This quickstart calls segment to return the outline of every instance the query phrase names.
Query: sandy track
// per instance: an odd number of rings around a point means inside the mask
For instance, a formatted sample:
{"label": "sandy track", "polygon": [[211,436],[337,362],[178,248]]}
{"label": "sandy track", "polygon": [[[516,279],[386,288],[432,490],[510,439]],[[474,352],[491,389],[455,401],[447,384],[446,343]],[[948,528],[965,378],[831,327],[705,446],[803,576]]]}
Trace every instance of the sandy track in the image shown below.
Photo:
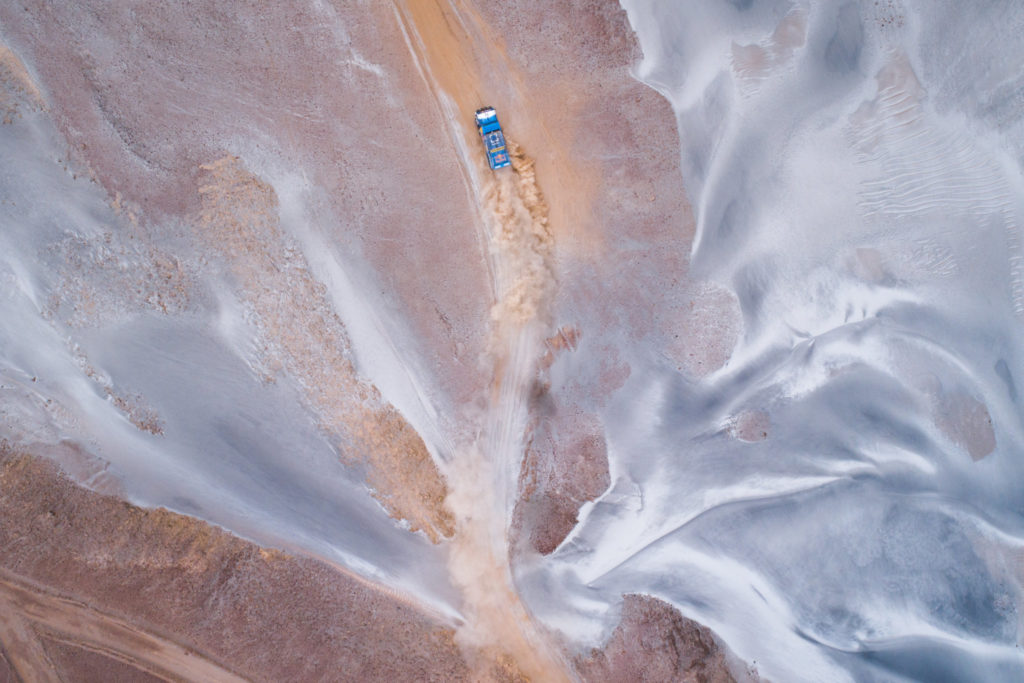
{"label": "sandy track", "polygon": [[[590,253],[599,248],[603,238],[589,227],[592,207],[601,189],[602,179],[599,169],[579,161],[579,151],[573,143],[577,136],[575,116],[584,105],[584,99],[565,96],[577,88],[569,71],[564,72],[566,81],[553,87],[539,84],[526,69],[526,64],[508,53],[504,36],[472,0],[395,0],[396,11],[417,66],[450,126],[450,134],[461,153],[471,182],[480,194],[482,179],[487,170],[471,120],[473,110],[484,105],[496,106],[507,135],[537,155],[536,162],[547,189],[552,230],[569,238],[562,247],[578,253]],[[562,128],[561,122],[573,119],[573,128]],[[524,10],[514,9],[510,13],[520,15]]]}
{"label": "sandy track", "polygon": [[529,402],[555,284],[551,261],[553,241],[547,222],[547,207],[533,174],[533,163],[510,141],[513,168],[486,180],[481,202],[496,299],[492,307],[492,334],[488,358],[493,364],[493,379],[486,412],[480,419],[478,442],[460,452],[448,472],[452,493],[448,501],[458,520],[450,567],[453,579],[463,590],[467,623],[460,633],[465,643],[486,649],[498,647],[512,654],[520,670],[537,680],[560,680],[566,667],[545,633],[533,623],[516,590],[511,572],[508,530],[517,494],[516,488],[529,422]]}
{"label": "sandy track", "polygon": [[[513,167],[493,173],[486,167],[470,120],[473,111],[503,92],[501,77],[516,71],[500,44],[468,3],[437,0],[429,2],[397,2],[395,7],[419,70],[449,125],[454,145],[460,150],[464,174],[475,193],[480,219],[477,229],[487,252],[492,291],[490,343],[486,359],[492,366],[492,385],[485,413],[478,418],[478,441],[462,449],[446,472],[452,492],[447,503],[457,516],[450,567],[453,578],[463,591],[466,624],[459,634],[465,644],[510,654],[521,672],[537,680],[559,680],[567,666],[529,616],[514,587],[509,562],[508,530],[516,497],[516,485],[524,451],[530,394],[556,285],[553,266],[554,239],[548,217],[549,209],[537,180],[534,163],[507,132]],[[515,112],[519,106],[498,111]]]}
{"label": "sandy track", "polygon": [[51,662],[40,640],[41,634],[70,645],[101,653],[165,680],[240,681],[245,680],[191,648],[139,628],[80,602],[50,595],[8,572],[0,570],[0,642],[4,643],[6,653],[19,676],[26,681],[58,681],[62,678]]}
{"label": "sandy track", "polygon": [[4,643],[4,654],[14,672],[22,679],[30,683],[37,681],[60,681],[59,676],[49,661],[43,648],[31,625],[15,608],[8,599],[5,592],[0,599],[0,611],[4,617],[0,621],[0,643]]}
{"label": "sandy track", "polygon": [[[666,209],[682,223],[686,217],[675,200],[659,201],[652,191],[640,211],[621,201],[606,206],[597,200],[602,193],[621,192],[631,184],[636,197],[646,180],[631,166],[610,168],[604,161],[622,152],[627,118],[607,106],[601,77],[574,73],[557,64],[538,80],[531,71],[551,57],[533,51],[519,39],[517,22],[531,13],[515,6],[506,13],[517,18],[501,27],[492,23],[494,11],[467,0],[395,1],[396,12],[418,69],[448,126],[478,205],[480,241],[486,248],[492,291],[490,343],[486,360],[491,364],[492,382],[485,415],[479,417],[478,441],[454,459],[446,473],[451,491],[448,501],[457,519],[450,570],[464,593],[466,624],[460,633],[464,643],[480,647],[499,647],[512,655],[523,672],[539,680],[555,680],[573,667],[552,649],[553,637],[533,622],[514,585],[510,537],[520,533],[523,513],[536,524],[529,534],[548,539],[543,545],[552,549],[569,532],[582,501],[595,498],[608,483],[604,439],[589,417],[563,399],[573,418],[560,429],[592,444],[583,455],[562,455],[564,445],[534,452],[533,464],[524,461],[532,430],[545,418],[534,413],[536,393],[544,390],[544,343],[558,324],[558,275],[566,262],[597,257],[608,248],[608,226],[619,213],[629,217],[625,225]],[[513,159],[513,169],[491,172],[486,166],[471,119],[472,111],[486,104],[498,108]],[[583,3],[567,11],[588,17],[588,34],[620,37],[622,17],[611,3]],[[522,483],[540,470],[557,470],[581,456],[588,466],[543,477],[540,491],[528,491]],[[625,68],[631,48],[627,39],[613,60],[616,80],[628,79]],[[653,246],[679,239],[670,232],[667,241],[659,231],[632,236],[652,239]],[[533,493],[538,501],[520,509],[517,498]],[[581,123],[595,116],[598,136]],[[667,260],[671,264],[682,252],[669,246]],[[643,95],[629,92],[631,102],[630,107],[645,100]],[[592,158],[601,148],[609,149],[609,157]],[[504,37],[515,43],[516,55],[512,56]],[[527,155],[536,149],[536,161]]]}

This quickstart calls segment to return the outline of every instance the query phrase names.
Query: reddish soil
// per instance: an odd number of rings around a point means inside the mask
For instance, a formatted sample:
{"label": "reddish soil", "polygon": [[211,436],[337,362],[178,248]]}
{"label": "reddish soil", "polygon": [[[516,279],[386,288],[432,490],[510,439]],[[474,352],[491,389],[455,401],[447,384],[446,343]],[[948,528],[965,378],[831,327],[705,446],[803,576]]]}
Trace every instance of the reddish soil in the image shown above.
{"label": "reddish soil", "polygon": [[[0,638],[7,664],[0,663],[0,674],[14,661],[29,667],[17,673],[27,681],[43,676],[50,666],[67,680],[80,680],[73,672],[103,667],[102,659],[74,657],[65,648],[85,648],[113,658],[112,676],[129,664],[141,670],[193,680],[225,680],[237,675],[252,680],[465,680],[469,672],[451,630],[429,616],[358,579],[313,560],[267,551],[200,521],[161,510],[144,510],[74,485],[50,462],[4,450],[0,455],[0,597],[5,636]],[[42,633],[65,644],[58,647],[38,640]],[[10,629],[16,621],[28,624],[17,638]]]}
{"label": "reddish soil", "polygon": [[[686,277],[694,223],[682,186],[675,119],[667,101],[629,75],[640,52],[623,11],[614,0],[526,1],[412,0],[389,3],[318,3],[318,9],[248,0],[230,5],[203,0],[186,4],[26,1],[0,6],[0,28],[14,52],[0,51],[0,76],[20,83],[20,97],[45,103],[75,159],[105,189],[136,244],[154,242],[166,225],[183,225],[201,252],[209,235],[211,161],[234,158],[246,182],[270,184],[258,164],[288,173],[300,168],[323,194],[324,238],[375,277],[382,301],[420,343],[423,365],[455,415],[485,397],[495,369],[484,366],[494,294],[478,227],[481,198],[471,196],[462,148],[477,150],[469,114],[482,103],[497,106],[510,136],[530,158],[546,206],[557,291],[545,310],[570,332],[555,336],[540,359],[515,527],[532,551],[550,553],[574,527],[580,506],[610,484],[599,408],[630,374],[625,345],[642,339],[666,350],[682,370],[700,376],[726,362],[732,330],[728,300]],[[134,675],[209,680],[238,676],[258,680],[458,680],[481,677],[517,681],[517,662],[461,651],[449,627],[365,582],[311,559],[271,553],[197,520],[158,510],[147,511],[78,487],[45,461],[5,451],[0,456],[0,564],[3,578],[0,679]],[[347,342],[315,281],[287,292],[317,308],[301,320],[249,297],[280,357],[273,359],[302,381],[326,431],[348,435],[380,499],[395,513],[438,538],[452,533],[442,505],[445,488],[420,438],[398,412],[335,358]],[[726,680],[720,650],[709,633],[654,598],[626,597],[622,623],[605,647],[578,665],[587,680]],[[239,250],[264,249],[257,254],[220,253],[217,257],[248,293],[292,287],[273,280],[281,240],[252,237],[259,224],[248,219],[218,223],[224,233],[243,235]],[[583,342],[598,363],[582,368],[568,387],[552,392],[546,372]],[[373,399],[365,412],[337,417],[348,398],[329,395],[332,386]],[[16,118],[18,109],[0,100],[0,115]],[[403,495],[423,501],[422,509],[401,502]]]}
{"label": "reddish soil", "polygon": [[0,650],[0,683],[17,683],[16,673],[4,653]]}
{"label": "reddish soil", "polygon": [[93,651],[87,648],[52,638],[43,638],[44,648],[49,660],[65,680],[80,681],[103,681],[107,683],[159,683],[166,679],[148,672],[141,668],[125,661]]}
{"label": "reddish soil", "polygon": [[381,276],[380,291],[424,341],[425,367],[437,367],[437,381],[456,402],[468,401],[489,379],[476,364],[485,344],[489,302],[482,295],[488,291],[485,267],[474,226],[475,214],[443,118],[414,65],[390,3],[321,3],[320,9],[247,1],[233,4],[230,11],[210,0],[179,6],[152,4],[129,6],[92,0],[60,5],[37,0],[0,7],[3,36],[37,76],[39,88],[71,152],[117,202],[138,219],[135,240],[169,220],[196,217],[200,211],[200,166],[233,153],[250,166],[257,155],[292,173],[302,172],[325,194],[327,239]]}
{"label": "reddish soil", "polygon": [[573,404],[564,405],[564,397],[551,393],[544,376],[559,354],[574,351],[580,339],[579,329],[564,327],[546,341],[546,351],[540,362],[541,379],[537,381],[531,402],[532,428],[521,470],[519,499],[516,504],[512,526],[514,548],[519,548],[525,540],[529,548],[541,554],[551,554],[578,523],[578,511],[583,503],[594,500],[610,486],[606,444],[600,420],[594,415],[583,412]]}
{"label": "reddish soil", "polygon": [[623,603],[621,622],[603,648],[578,661],[579,672],[586,681],[623,683],[637,681],[683,681],[695,683],[732,683],[736,681],[728,669],[724,652],[708,629],[680,615],[678,611],[656,598],[640,595],[626,595]]}

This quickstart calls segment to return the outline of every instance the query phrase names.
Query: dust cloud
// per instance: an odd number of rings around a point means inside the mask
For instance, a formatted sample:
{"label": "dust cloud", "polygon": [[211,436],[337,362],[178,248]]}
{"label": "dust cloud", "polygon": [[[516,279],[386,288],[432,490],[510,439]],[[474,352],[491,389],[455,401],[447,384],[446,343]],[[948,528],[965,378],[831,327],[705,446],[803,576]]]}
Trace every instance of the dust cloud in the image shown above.
{"label": "dust cloud", "polygon": [[568,680],[564,672],[568,666],[551,646],[550,640],[534,623],[515,590],[510,567],[505,514],[501,506],[494,504],[501,497],[490,495],[501,476],[495,471],[502,465],[477,447],[468,447],[457,456],[448,481],[450,493],[446,501],[456,520],[456,532],[451,542],[449,574],[454,584],[461,590],[463,598],[462,613],[465,620],[456,631],[456,641],[477,673],[477,680]]}
{"label": "dust cloud", "polygon": [[552,265],[554,242],[548,219],[548,207],[537,183],[534,163],[515,142],[508,140],[508,147],[513,173],[497,171],[484,187],[484,206],[490,230],[490,254],[494,268],[497,301],[492,309],[492,318],[499,333],[504,332],[506,325],[521,326],[531,321],[548,322],[547,306],[555,289],[556,282]]}
{"label": "dust cloud", "polygon": [[494,172],[483,185],[481,198],[495,300],[491,310],[492,335],[486,360],[493,368],[490,400],[480,417],[479,438],[456,454],[447,473],[450,494],[445,502],[456,519],[456,532],[451,542],[450,576],[463,593],[465,622],[455,636],[469,656],[473,651],[488,653],[479,676],[494,679],[566,680],[567,664],[551,645],[551,638],[537,627],[517,595],[510,567],[509,531],[518,476],[527,441],[529,396],[544,346],[545,331],[551,324],[551,302],[557,285],[553,266],[554,242],[548,219],[548,208],[537,181],[533,162],[515,142],[507,141],[512,167]]}

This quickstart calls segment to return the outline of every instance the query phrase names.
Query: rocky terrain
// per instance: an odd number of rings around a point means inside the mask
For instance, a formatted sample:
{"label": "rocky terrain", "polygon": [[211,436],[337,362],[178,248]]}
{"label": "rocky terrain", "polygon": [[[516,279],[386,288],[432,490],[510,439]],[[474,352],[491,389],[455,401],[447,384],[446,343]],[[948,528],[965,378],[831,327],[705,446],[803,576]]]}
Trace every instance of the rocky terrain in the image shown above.
{"label": "rocky terrain", "polygon": [[[518,1],[440,0],[161,3],[25,0],[0,4],[0,579],[0,681],[128,680],[807,681],[1022,679],[1024,426],[1018,389],[1024,369],[1024,257],[1020,229],[1024,207],[1024,13],[1012,3],[974,4],[942,0]],[[493,105],[506,133],[510,167],[490,171],[472,115]]]}
{"label": "rocky terrain", "polygon": [[[694,221],[681,192],[675,124],[666,100],[630,76],[641,52],[618,3],[588,0],[548,6],[427,0],[387,3],[232,4],[22,3],[0,7],[5,136],[37,141],[25,163],[87,197],[88,226],[67,212],[25,254],[48,270],[29,286],[12,270],[7,295],[32,287],[40,320],[60,338],[73,376],[31,376],[8,345],[0,483],[1,680],[732,680],[714,635],[653,598],[623,597],[621,623],[606,642],[574,643],[534,621],[516,593],[516,560],[554,552],[575,526],[581,507],[611,484],[600,409],[631,373],[619,347],[640,336],[661,339],[680,370],[697,378],[725,362],[736,327],[734,306],[722,290],[687,280],[686,262]],[[179,443],[200,459],[218,460],[218,449],[177,436],[190,427],[168,396],[213,395],[234,383],[252,396],[281,386],[353,481],[407,534],[438,546],[452,587],[444,610],[393,577],[418,569],[342,561],[302,535],[273,530],[241,510],[218,510],[217,497],[166,482],[141,453]],[[484,103],[498,108],[514,153],[514,170],[493,176],[484,164],[470,114]],[[211,329],[243,362],[243,375],[190,356],[172,329]],[[137,320],[164,330],[140,352],[132,370],[111,360]],[[552,377],[582,343],[595,351],[567,384]],[[302,443],[280,442],[267,458],[302,468]],[[50,202],[47,190],[23,197],[10,185],[4,203]],[[178,362],[155,390],[146,390],[154,365]],[[199,418],[217,423],[236,390]],[[140,436],[112,436],[104,420],[121,421]],[[197,386],[182,373],[213,373],[216,383]],[[227,437],[245,469],[245,439]],[[79,382],[88,398],[61,388]],[[32,222],[32,212],[4,220]],[[344,528],[346,518],[320,520]]]}

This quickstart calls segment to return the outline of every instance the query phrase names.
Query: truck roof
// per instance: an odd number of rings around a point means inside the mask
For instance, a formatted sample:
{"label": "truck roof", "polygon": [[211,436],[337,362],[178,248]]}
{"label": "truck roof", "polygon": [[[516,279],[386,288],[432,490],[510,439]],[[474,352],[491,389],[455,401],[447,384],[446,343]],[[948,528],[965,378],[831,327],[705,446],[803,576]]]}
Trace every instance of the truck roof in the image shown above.
{"label": "truck roof", "polygon": [[510,161],[506,146],[506,142],[500,125],[493,107],[483,107],[475,111],[478,130],[482,137],[489,164],[492,169],[499,169],[510,165]]}

